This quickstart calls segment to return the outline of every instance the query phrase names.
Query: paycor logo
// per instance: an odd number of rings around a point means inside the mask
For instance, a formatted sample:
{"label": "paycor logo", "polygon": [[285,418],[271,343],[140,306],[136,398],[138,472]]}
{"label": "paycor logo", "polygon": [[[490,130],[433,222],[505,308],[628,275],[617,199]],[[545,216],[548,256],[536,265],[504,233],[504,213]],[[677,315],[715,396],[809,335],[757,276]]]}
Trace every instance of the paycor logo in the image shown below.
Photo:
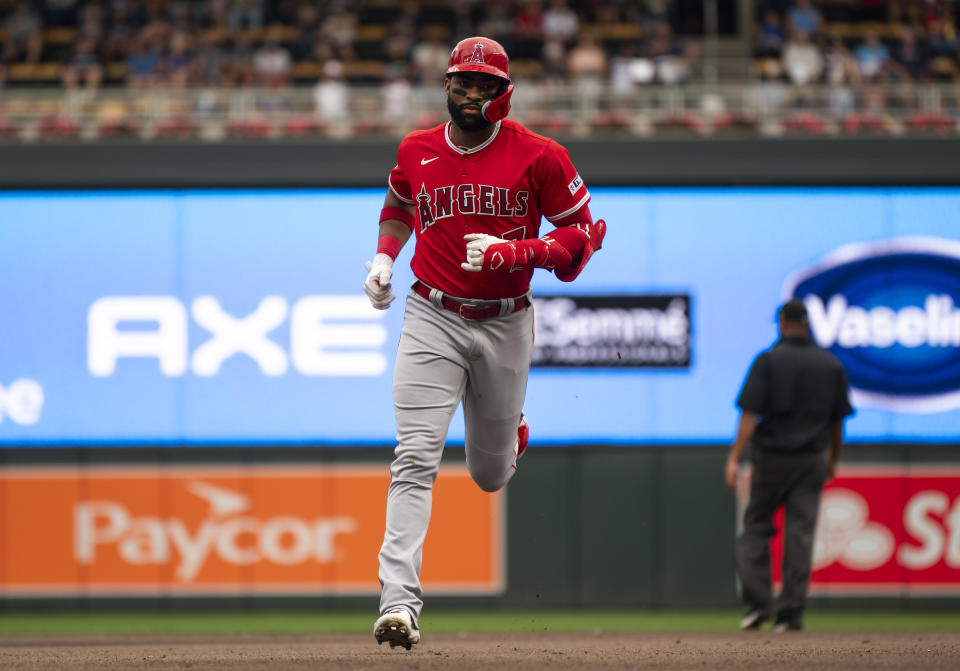
{"label": "paycor logo", "polygon": [[193,581],[212,557],[235,567],[269,563],[289,566],[310,562],[323,564],[335,561],[337,536],[357,531],[357,520],[347,516],[320,517],[309,519],[290,514],[263,518],[251,514],[252,501],[242,493],[198,479],[186,484],[189,493],[205,501],[208,508],[207,515],[194,526],[179,517],[135,516],[122,501],[100,500],[79,501],[74,508],[74,558],[81,565],[94,565],[99,554],[114,553],[125,563],[136,566],[147,565],[171,566],[177,579],[186,582]]}
{"label": "paycor logo", "polygon": [[815,265],[789,278],[783,288],[784,298],[800,297],[809,312],[811,331],[818,344],[829,349],[842,360],[848,373],[854,403],[900,411],[939,412],[960,406],[960,242],[945,239],[924,237],[907,237],[841,247]]}
{"label": "paycor logo", "polygon": [[[241,317],[228,314],[214,296],[199,296],[191,302],[189,314],[195,323],[210,333],[210,337],[190,353],[188,343],[189,320],[186,306],[175,296],[107,296],[94,301],[88,312],[87,362],[90,373],[98,378],[115,375],[118,360],[128,357],[156,358],[162,375],[173,377],[185,375],[189,369],[197,376],[216,376],[225,360],[240,353],[253,359],[264,376],[280,376],[286,374],[291,364],[300,374],[312,376],[377,376],[387,369],[387,361],[380,349],[387,339],[387,329],[378,322],[385,314],[372,308],[364,296],[309,295],[297,300],[291,308],[282,296],[265,296],[252,313]],[[286,321],[289,314],[289,351],[267,335]]]}

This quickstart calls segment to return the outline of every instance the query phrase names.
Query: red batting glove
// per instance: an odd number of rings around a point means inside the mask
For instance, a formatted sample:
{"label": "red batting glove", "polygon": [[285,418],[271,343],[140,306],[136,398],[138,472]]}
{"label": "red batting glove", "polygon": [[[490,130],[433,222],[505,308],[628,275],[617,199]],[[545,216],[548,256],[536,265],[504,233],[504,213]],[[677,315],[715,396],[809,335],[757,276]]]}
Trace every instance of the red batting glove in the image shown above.
{"label": "red batting glove", "polygon": [[491,235],[475,233],[463,236],[467,240],[466,253],[466,262],[461,264],[462,269],[470,272],[491,271],[510,271],[515,267],[517,260],[517,250],[515,242],[505,240]]}

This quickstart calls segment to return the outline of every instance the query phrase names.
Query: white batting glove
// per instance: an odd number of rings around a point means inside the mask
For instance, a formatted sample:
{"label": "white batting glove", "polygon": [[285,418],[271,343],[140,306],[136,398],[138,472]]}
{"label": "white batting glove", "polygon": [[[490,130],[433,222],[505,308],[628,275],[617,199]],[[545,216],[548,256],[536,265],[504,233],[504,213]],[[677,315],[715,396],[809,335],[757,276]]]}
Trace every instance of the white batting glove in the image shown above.
{"label": "white batting glove", "polygon": [[390,281],[392,274],[393,259],[385,253],[377,253],[373,260],[365,263],[365,267],[369,272],[364,283],[364,289],[373,307],[380,310],[386,310],[395,297],[392,293],[392,285]]}
{"label": "white batting glove", "polygon": [[466,262],[461,264],[461,268],[470,272],[479,272],[484,269],[484,264],[485,254],[488,248],[492,245],[509,242],[498,237],[486,234],[476,233],[464,235],[464,239],[467,240],[466,253]]}

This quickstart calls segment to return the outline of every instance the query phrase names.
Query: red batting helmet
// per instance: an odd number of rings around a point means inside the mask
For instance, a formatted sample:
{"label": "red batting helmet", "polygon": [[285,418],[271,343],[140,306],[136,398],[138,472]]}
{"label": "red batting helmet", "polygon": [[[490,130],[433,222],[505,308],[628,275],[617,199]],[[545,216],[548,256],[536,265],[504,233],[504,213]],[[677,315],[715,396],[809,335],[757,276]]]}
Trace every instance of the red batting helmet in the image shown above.
{"label": "red batting helmet", "polygon": [[472,37],[460,41],[452,50],[446,75],[458,72],[479,72],[497,76],[510,82],[508,56],[503,46],[492,39],[481,37]]}
{"label": "red batting helmet", "polygon": [[504,79],[506,84],[498,97],[485,103],[482,109],[482,115],[488,122],[495,122],[506,117],[509,111],[513,87],[509,74],[509,62],[507,54],[503,46],[494,40],[482,37],[472,37],[460,41],[452,50],[446,74],[449,75],[460,72],[476,72],[488,74]]}

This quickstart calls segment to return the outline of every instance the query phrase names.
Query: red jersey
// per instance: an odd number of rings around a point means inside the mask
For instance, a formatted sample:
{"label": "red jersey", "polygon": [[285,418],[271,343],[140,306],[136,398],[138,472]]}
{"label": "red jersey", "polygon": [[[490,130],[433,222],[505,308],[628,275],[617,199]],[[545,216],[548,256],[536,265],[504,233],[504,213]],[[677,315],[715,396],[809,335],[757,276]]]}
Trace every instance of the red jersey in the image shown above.
{"label": "red jersey", "polygon": [[510,273],[468,272],[459,267],[466,259],[466,233],[483,233],[510,240],[539,237],[541,216],[555,222],[575,213],[589,202],[591,196],[570,160],[567,150],[551,139],[538,135],[510,120],[496,122],[492,135],[483,144],[468,150],[455,146],[449,137],[449,122],[429,130],[411,132],[405,137],[398,148],[397,164],[389,175],[389,188],[400,200],[416,207],[416,244],[411,266],[415,276],[430,286],[458,297],[481,299],[497,299],[521,296],[528,291],[533,269],[518,270]]}

